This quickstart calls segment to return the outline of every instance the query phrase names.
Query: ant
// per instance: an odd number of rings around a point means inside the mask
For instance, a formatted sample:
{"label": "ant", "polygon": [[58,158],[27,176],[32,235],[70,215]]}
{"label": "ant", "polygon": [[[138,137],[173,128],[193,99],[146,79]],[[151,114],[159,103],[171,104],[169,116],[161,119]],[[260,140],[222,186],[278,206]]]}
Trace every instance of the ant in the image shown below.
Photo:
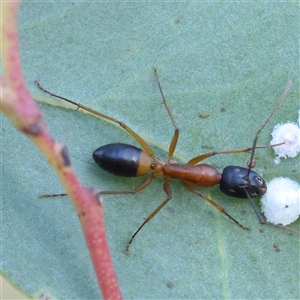
{"label": "ant", "polygon": [[[291,81],[289,80],[283,93],[277,104],[269,116],[256,134],[251,148],[231,150],[216,151],[200,155],[193,158],[185,164],[178,164],[173,160],[173,156],[177,143],[179,135],[179,129],[163,93],[156,68],[154,66],[154,73],[163,101],[163,103],[175,129],[168,153],[168,160],[164,161],[154,155],[153,151],[144,139],[130,128],[124,123],[90,108],[54,94],[42,88],[39,82],[35,81],[39,89],[50,95],[58,98],[77,106],[77,109],[82,109],[103,118],[118,124],[134,138],[143,149],[143,150],[132,145],[121,143],[108,144],[96,149],[93,153],[93,159],[102,169],[114,175],[128,177],[137,177],[149,174],[135,189],[124,191],[102,191],[101,194],[134,194],[139,192],[148,186],[154,178],[164,176],[163,189],[167,197],[145,220],[135,232],[129,241],[126,246],[126,252],[129,252],[129,248],[132,242],[138,233],[168,202],[172,197],[172,191],[170,185],[171,179],[179,179],[184,187],[191,192],[199,196],[212,205],[228,217],[244,230],[250,230],[250,228],[244,226],[234,218],[222,207],[196,189],[194,186],[205,187],[211,187],[219,184],[222,192],[227,195],[238,198],[247,198],[254,210],[260,223],[264,224],[266,221],[253,202],[251,198],[265,195],[267,188],[266,183],[263,178],[251,169],[255,164],[254,157],[255,149],[272,147],[284,144],[284,142],[275,145],[265,146],[256,146],[257,141],[260,133],[279,107],[286,96],[291,86]],[[210,164],[197,164],[205,159],[218,154],[223,154],[246,153],[251,151],[251,156],[247,168],[235,166],[227,166],[222,173]],[[57,194],[53,195],[42,195],[39,197],[47,197],[62,196],[67,194]]]}

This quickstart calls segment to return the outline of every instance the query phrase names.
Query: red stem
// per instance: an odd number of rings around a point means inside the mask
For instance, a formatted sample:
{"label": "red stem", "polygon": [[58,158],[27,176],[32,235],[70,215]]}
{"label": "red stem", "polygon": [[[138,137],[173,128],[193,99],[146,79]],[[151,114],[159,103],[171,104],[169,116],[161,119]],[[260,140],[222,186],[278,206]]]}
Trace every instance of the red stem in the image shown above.
{"label": "red stem", "polygon": [[117,279],[113,266],[106,238],[104,220],[104,215],[99,192],[93,189],[87,189],[82,186],[73,171],[66,147],[53,139],[49,133],[38,106],[33,100],[25,84],[22,72],[19,51],[19,42],[17,28],[17,17],[19,2],[13,2],[9,1],[2,4],[2,20],[1,24],[2,40],[2,52],[3,76],[1,79],[1,111],[6,114],[16,128],[28,136],[35,144],[45,156],[56,172],[64,187],[68,195],[72,200],[78,214],[94,268],[102,294],[105,299],[122,299],[121,293],[117,283]]}

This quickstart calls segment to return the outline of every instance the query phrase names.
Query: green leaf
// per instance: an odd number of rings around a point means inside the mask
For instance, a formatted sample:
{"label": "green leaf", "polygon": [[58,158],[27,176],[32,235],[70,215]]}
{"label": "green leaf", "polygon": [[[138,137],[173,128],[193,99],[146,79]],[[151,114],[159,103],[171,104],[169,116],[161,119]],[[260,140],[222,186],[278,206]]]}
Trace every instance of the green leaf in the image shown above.
{"label": "green leaf", "polygon": [[[20,9],[19,30],[24,74],[29,87],[36,99],[50,102],[51,106],[44,104],[40,105],[53,136],[68,145],[73,166],[84,184],[104,190],[125,190],[133,188],[142,181],[138,178],[127,179],[112,176],[99,169],[92,160],[91,153],[98,147],[107,143],[120,142],[136,144],[134,140],[118,127],[87,114],[58,107],[59,102],[39,91],[33,82],[38,79],[43,87],[55,93],[86,105],[124,122],[147,140],[157,155],[167,160],[167,152],[174,130],[163,105],[153,71],[153,66],[157,67],[163,90],[181,132],[174,157],[182,163],[197,155],[215,150],[251,147],[254,136],[274,106],[289,78],[293,80],[293,87],[284,103],[263,131],[259,139],[259,145],[269,145],[271,129],[278,123],[297,120],[299,105],[299,45],[298,2],[244,2],[240,3],[176,2],[141,3],[135,2],[81,2],[69,3],[23,2]],[[243,224],[251,227],[252,232],[245,232],[226,217],[201,199],[185,190],[175,179],[172,183],[173,199],[138,234],[131,247],[129,257],[124,252],[126,244],[139,225],[165,198],[162,188],[162,179],[157,179],[145,190],[135,195],[104,196],[107,234],[121,289],[125,299],[216,298],[299,298],[299,236],[273,227],[259,225],[255,215],[247,201],[227,197],[220,192],[218,187],[200,190],[209,196]],[[24,136],[13,129],[5,117],[1,117],[2,127],[2,273],[31,297],[36,297],[43,293],[57,299],[96,299],[100,297],[93,270],[74,208],[67,198],[59,198],[38,200],[39,194],[63,193],[61,185],[43,157]],[[257,171],[268,181],[275,177],[284,176],[299,181],[299,160],[284,160],[277,167],[273,162],[273,149],[264,149],[256,151]],[[219,155],[205,161],[221,169],[228,165],[245,166],[250,154]],[[299,220],[290,226],[299,230]],[[278,245],[280,252],[275,252],[274,243]]]}

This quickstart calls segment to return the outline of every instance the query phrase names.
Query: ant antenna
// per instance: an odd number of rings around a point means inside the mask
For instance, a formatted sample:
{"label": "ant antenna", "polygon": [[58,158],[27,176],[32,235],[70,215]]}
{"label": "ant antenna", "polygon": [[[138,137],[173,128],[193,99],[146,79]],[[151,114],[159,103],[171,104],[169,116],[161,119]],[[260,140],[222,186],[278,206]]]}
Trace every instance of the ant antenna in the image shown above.
{"label": "ant antenna", "polygon": [[[290,89],[292,84],[292,80],[288,80],[288,82],[283,93],[277,103],[277,104],[272,111],[262,126],[258,131],[255,136],[252,148],[251,156],[248,165],[248,172],[246,178],[246,180],[248,180],[250,173],[254,160],[254,155],[258,138],[261,132],[266,125],[273,116],[282,103],[283,101],[286,97]],[[244,190],[250,203],[254,210],[260,223],[260,224],[264,224],[265,220],[263,216],[259,211],[253,202],[246,188],[244,188]]]}
{"label": "ant antenna", "polygon": [[248,178],[250,173],[251,167],[254,160],[254,155],[258,138],[261,132],[266,125],[273,116],[280,106],[287,95],[291,87],[292,83],[293,82],[289,79],[287,83],[284,91],[277,103],[277,104],[274,108],[271,113],[256,134],[254,140],[251,155],[250,160],[248,166],[249,164],[248,172],[246,178]]}

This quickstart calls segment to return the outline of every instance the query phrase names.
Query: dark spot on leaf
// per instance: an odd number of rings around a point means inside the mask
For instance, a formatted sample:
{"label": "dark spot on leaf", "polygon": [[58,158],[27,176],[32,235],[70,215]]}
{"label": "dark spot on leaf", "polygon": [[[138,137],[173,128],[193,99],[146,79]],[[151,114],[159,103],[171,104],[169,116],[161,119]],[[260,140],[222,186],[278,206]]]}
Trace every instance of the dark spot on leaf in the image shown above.
{"label": "dark spot on leaf", "polygon": [[202,146],[200,146],[204,149],[210,150],[215,148],[214,147],[206,145]]}
{"label": "dark spot on leaf", "polygon": [[276,242],[275,244],[274,242],[273,246],[275,250],[275,252],[280,252],[281,250]]}
{"label": "dark spot on leaf", "polygon": [[205,119],[210,117],[210,114],[199,114],[199,118]]}
{"label": "dark spot on leaf", "polygon": [[38,299],[43,300],[50,300],[51,298],[44,293],[41,293],[38,298]]}
{"label": "dark spot on leaf", "polygon": [[169,207],[168,205],[167,210],[171,213],[175,213],[175,209],[173,207]]}

